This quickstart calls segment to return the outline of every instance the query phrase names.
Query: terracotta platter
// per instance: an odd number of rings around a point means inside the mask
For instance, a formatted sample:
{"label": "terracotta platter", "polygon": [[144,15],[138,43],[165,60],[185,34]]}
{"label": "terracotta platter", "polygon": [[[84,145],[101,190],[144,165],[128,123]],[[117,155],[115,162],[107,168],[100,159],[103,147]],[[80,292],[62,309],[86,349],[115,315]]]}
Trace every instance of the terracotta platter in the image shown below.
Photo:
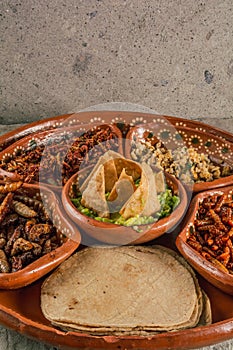
{"label": "terracotta platter", "polygon": [[[199,327],[177,332],[168,332],[155,335],[149,337],[129,336],[93,336],[71,332],[66,333],[52,326],[50,322],[44,318],[40,308],[40,295],[41,285],[45,277],[40,279],[25,287],[14,290],[0,289],[0,322],[5,326],[15,330],[25,335],[55,346],[70,349],[81,348],[86,349],[155,349],[159,350],[172,349],[190,349],[213,344],[233,338],[233,296],[225,293],[211,284],[204,278],[196,273],[201,286],[210,298],[213,318],[213,323],[208,326]],[[176,118],[129,112],[86,112],[74,115],[65,115],[30,124],[0,137],[0,147],[4,150],[7,146],[12,145],[18,140],[30,134],[36,134],[49,130],[58,129],[75,125],[77,128],[81,128],[81,124],[86,124],[96,123],[103,124],[107,123],[116,124],[125,136],[130,128],[141,124],[145,126],[151,122],[162,124],[165,131],[168,124],[183,130],[188,129],[190,133],[201,135],[208,132],[208,136],[219,141],[222,145],[227,144],[231,150],[233,142],[233,135],[224,131],[193,121]],[[175,243],[178,234],[182,230],[180,225],[175,230],[144,244],[161,244],[172,249],[177,250]],[[78,249],[82,249],[81,245]]]}

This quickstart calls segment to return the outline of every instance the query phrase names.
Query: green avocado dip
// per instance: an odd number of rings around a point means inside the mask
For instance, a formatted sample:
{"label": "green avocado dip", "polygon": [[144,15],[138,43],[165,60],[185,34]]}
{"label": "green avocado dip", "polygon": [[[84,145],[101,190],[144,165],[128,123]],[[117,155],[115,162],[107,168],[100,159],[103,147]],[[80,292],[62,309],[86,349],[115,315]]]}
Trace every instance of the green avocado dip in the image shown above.
{"label": "green avocado dip", "polygon": [[[99,217],[96,212],[81,205],[82,194],[78,194],[76,198],[70,199],[75,206],[81,213],[98,221],[102,222],[111,223],[124,226],[130,226],[150,224],[155,222],[162,218],[169,216],[174,210],[178,205],[180,203],[180,199],[177,195],[173,195],[172,190],[168,188],[165,191],[158,195],[158,198],[161,206],[160,211],[153,216],[141,216],[137,215],[137,216],[125,219],[118,213],[111,213],[109,218]],[[106,194],[107,199],[108,194]]]}

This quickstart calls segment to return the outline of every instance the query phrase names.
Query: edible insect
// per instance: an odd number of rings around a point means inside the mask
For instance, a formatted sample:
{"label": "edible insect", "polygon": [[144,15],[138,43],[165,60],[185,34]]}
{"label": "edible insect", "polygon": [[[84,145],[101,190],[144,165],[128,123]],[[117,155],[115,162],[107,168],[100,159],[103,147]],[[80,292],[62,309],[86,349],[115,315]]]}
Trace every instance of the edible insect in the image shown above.
{"label": "edible insect", "polygon": [[18,190],[23,184],[22,180],[17,182],[6,183],[5,185],[0,185],[0,193],[5,194],[10,192],[14,192]]}
{"label": "edible insect", "polygon": [[4,245],[5,247],[7,240],[6,242],[6,238],[2,237],[0,237],[0,249],[4,248]]}
{"label": "edible insect", "polygon": [[2,273],[6,273],[10,272],[10,266],[7,259],[5,252],[1,249],[0,250],[0,272]]}
{"label": "edible insect", "polygon": [[40,257],[42,252],[42,247],[41,245],[34,242],[32,243],[33,247],[32,251],[34,256],[36,257]]}
{"label": "edible insect", "polygon": [[37,199],[29,197],[30,196],[22,195],[16,195],[14,198],[18,201],[23,203],[31,208],[33,208],[34,211],[38,213],[40,212],[44,216],[45,220],[49,221],[49,214],[48,214],[46,209],[43,204],[43,202]]}
{"label": "edible insect", "polygon": [[51,252],[52,248],[51,244],[51,240],[49,239],[47,239],[44,244],[43,251],[44,254],[46,254],[50,252]]}
{"label": "edible insect", "polygon": [[28,234],[30,240],[34,242],[41,242],[41,239],[45,240],[46,236],[51,233],[52,227],[51,225],[47,224],[37,224],[31,227],[33,228],[30,229],[29,236]]}
{"label": "edible insect", "polygon": [[20,255],[14,256],[11,258],[12,272],[15,272],[22,269],[25,266],[29,264],[34,260],[33,256],[32,251],[28,251],[26,252],[25,252]]}
{"label": "edible insect", "polygon": [[227,196],[223,194],[224,195],[221,195],[217,201],[216,206],[215,204],[214,211],[217,213],[219,213],[221,209],[221,208],[225,201],[227,197]]}
{"label": "edible insect", "polygon": [[1,224],[2,226],[6,226],[8,227],[13,224],[14,224],[18,221],[19,217],[18,214],[14,213],[10,214],[8,214],[2,222]]}
{"label": "edible insect", "polygon": [[13,202],[13,206],[16,213],[22,216],[27,218],[31,218],[37,216],[37,213],[26,205],[24,203],[17,201],[14,200]]}
{"label": "edible insect", "polygon": [[25,233],[28,235],[32,227],[32,226],[36,224],[36,219],[34,218],[31,219],[26,221],[25,226]]}
{"label": "edible insect", "polygon": [[208,213],[210,216],[214,221],[217,227],[218,228],[222,231],[227,232],[227,229],[225,225],[223,224],[221,219],[217,213],[212,209],[210,209]]}
{"label": "edible insect", "polygon": [[0,206],[0,223],[2,222],[9,211],[12,203],[13,198],[13,194],[11,192],[7,194]]}
{"label": "edible insect", "polygon": [[6,245],[5,250],[5,251],[7,255],[10,254],[12,247],[15,241],[19,238],[20,238],[23,231],[23,225],[21,225],[17,226],[14,230],[13,233],[9,239]]}
{"label": "edible insect", "polygon": [[30,242],[22,238],[19,238],[14,242],[13,247],[11,251],[11,256],[13,256],[23,252],[29,251],[33,249],[33,244]]}
{"label": "edible insect", "polygon": [[15,200],[22,202],[30,207],[31,207],[36,211],[42,210],[43,208],[43,204],[42,202],[38,200],[25,195],[17,195],[13,198],[15,198]]}

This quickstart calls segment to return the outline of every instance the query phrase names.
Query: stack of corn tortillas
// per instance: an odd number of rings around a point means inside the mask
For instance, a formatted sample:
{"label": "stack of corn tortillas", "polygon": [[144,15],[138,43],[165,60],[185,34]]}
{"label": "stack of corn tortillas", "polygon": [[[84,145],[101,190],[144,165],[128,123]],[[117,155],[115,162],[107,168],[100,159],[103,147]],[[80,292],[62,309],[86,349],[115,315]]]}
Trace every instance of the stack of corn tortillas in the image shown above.
{"label": "stack of corn tortillas", "polygon": [[41,306],[44,316],[55,325],[65,330],[72,330],[97,335],[145,335],[194,327],[201,324],[205,325],[211,323],[211,313],[210,304],[207,296],[201,289],[193,271],[185,261],[172,250],[159,246],[148,247],[136,246],[124,246],[126,247],[100,248],[86,248],[75,254],[66,261],[43,282],[41,294]]}

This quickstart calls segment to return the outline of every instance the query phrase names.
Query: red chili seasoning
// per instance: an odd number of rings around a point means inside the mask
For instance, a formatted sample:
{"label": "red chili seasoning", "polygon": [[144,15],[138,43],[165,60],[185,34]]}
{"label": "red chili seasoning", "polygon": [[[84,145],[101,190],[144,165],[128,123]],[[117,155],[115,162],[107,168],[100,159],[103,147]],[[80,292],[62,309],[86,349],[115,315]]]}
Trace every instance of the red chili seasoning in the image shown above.
{"label": "red chili seasoning", "polygon": [[[94,165],[102,154],[109,150],[118,151],[118,136],[112,130],[110,126],[101,127],[84,132],[81,136],[79,131],[72,132],[72,137],[67,132],[57,137],[52,136],[45,140],[39,141],[31,140],[30,144],[26,148],[19,149],[10,156],[5,158],[0,161],[0,168],[5,170],[22,176],[23,180],[28,183],[38,181],[54,185],[61,185],[61,179],[64,185],[72,175],[79,170],[81,163],[84,167]],[[70,137],[75,140],[70,147]]]}
{"label": "red chili seasoning", "polygon": [[190,228],[189,236],[187,242],[190,246],[196,250],[206,259],[222,270],[231,274],[233,274],[233,231],[232,227],[233,217],[233,209],[232,205],[233,201],[233,196],[231,195],[221,194],[223,195],[213,195],[206,198],[200,203],[194,223],[194,227]]}

